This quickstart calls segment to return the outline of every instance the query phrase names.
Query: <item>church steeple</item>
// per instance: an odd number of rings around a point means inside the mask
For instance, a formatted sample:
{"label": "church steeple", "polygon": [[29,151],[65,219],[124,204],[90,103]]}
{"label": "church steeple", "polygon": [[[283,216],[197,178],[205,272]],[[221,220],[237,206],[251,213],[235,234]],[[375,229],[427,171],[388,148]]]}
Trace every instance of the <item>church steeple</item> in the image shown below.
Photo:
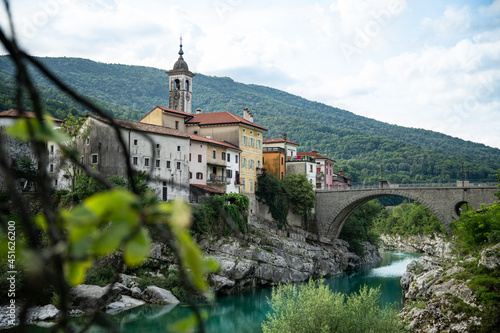
{"label": "church steeple", "polygon": [[172,70],[166,72],[169,76],[169,108],[181,111],[188,113],[192,113],[192,79],[195,75],[194,73],[190,72],[188,66],[183,57],[184,52],[182,48],[182,37],[180,37],[180,42],[179,57],[175,63]]}

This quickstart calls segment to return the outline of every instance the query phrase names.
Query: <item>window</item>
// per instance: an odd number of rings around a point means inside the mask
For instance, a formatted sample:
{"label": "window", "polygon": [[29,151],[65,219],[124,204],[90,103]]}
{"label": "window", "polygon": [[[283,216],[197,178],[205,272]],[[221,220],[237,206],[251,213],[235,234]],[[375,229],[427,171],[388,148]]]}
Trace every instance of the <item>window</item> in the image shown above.
{"label": "window", "polygon": [[247,137],[246,135],[242,135],[242,145],[245,146],[247,145]]}
{"label": "window", "polygon": [[255,139],[251,137],[250,139],[250,143],[249,146],[253,148],[255,147]]}
{"label": "window", "polygon": [[192,179],[192,172],[189,172],[189,179]]}
{"label": "window", "polygon": [[133,140],[133,145],[136,146],[138,145],[138,140],[136,139]]}
{"label": "window", "polygon": [[244,134],[246,131],[246,129],[244,127],[242,131]]}
{"label": "window", "polygon": [[86,140],[86,144],[89,145],[90,143],[90,138],[87,137]]}
{"label": "window", "polygon": [[239,163],[238,159],[239,161],[239,155],[235,155],[235,163],[238,164]]}
{"label": "window", "polygon": [[244,157],[242,157],[241,160],[241,166],[242,168],[246,168],[247,166],[247,159]]}
{"label": "window", "polygon": [[261,161],[259,160],[257,160],[257,168],[261,168]]}
{"label": "window", "polygon": [[51,173],[52,172],[54,171],[54,165],[52,164],[50,164],[49,168]]}
{"label": "window", "polygon": [[259,139],[257,139],[257,146],[256,144],[257,149],[261,149],[262,145],[261,147],[261,140]]}
{"label": "window", "polygon": [[191,163],[191,153],[189,153],[189,160]]}
{"label": "window", "polygon": [[147,167],[149,167],[149,158],[145,158],[144,162],[144,166]]}
{"label": "window", "polygon": [[230,169],[226,169],[226,178],[231,179],[232,177],[232,171],[234,171]]}
{"label": "window", "polygon": [[260,137],[261,133],[259,132],[258,131],[257,136]]}
{"label": "window", "polygon": [[231,157],[230,153],[227,153],[227,162],[231,162],[231,160],[230,155]]}
{"label": "window", "polygon": [[50,145],[50,153],[54,153],[54,145]]}
{"label": "window", "polygon": [[217,175],[217,167],[213,166],[215,167],[212,167],[212,173],[213,175]]}
{"label": "window", "polygon": [[281,165],[285,164],[284,163],[284,157],[281,157]]}
{"label": "window", "polygon": [[91,161],[92,164],[97,164],[98,162],[98,155],[96,154],[92,154],[91,159],[92,163]]}
{"label": "window", "polygon": [[156,146],[157,149],[160,149],[160,144],[157,143]]}
{"label": "window", "polygon": [[181,162],[177,162],[177,168],[178,170],[181,169]]}
{"label": "window", "polygon": [[58,181],[59,180],[55,179],[54,184],[56,187],[58,185]]}
{"label": "window", "polygon": [[213,159],[216,159],[216,151],[214,148],[213,152],[213,156],[212,154]]}
{"label": "window", "polygon": [[255,165],[254,165],[255,163],[253,159],[249,159],[249,163],[247,164],[249,164],[249,168],[250,170],[254,170]]}
{"label": "window", "polygon": [[197,173],[196,174],[196,179],[203,179],[203,173],[199,172]]}
{"label": "window", "polygon": [[311,165],[309,165],[309,172],[313,172],[313,166]]}
{"label": "window", "polygon": [[161,162],[158,158],[155,162],[155,166],[156,168],[160,168],[160,164]]}
{"label": "window", "polygon": [[198,162],[201,163],[202,163],[202,156],[200,153],[198,156]]}
{"label": "window", "polygon": [[226,153],[224,152],[221,153],[222,160],[226,160]]}
{"label": "window", "polygon": [[175,121],[175,129],[178,130],[179,128],[179,121]]}
{"label": "window", "polygon": [[177,151],[181,152],[179,151],[181,151],[181,146],[177,146]]}
{"label": "window", "polygon": [[170,161],[166,161],[166,168],[169,169],[171,168],[171,162]]}
{"label": "window", "polygon": [[253,131],[251,129],[250,131],[250,135],[253,135]]}
{"label": "window", "polygon": [[138,165],[138,157],[133,157],[133,165]]}
{"label": "window", "polygon": [[253,192],[254,189],[253,188],[254,182],[251,178],[249,181],[249,191],[252,192]]}

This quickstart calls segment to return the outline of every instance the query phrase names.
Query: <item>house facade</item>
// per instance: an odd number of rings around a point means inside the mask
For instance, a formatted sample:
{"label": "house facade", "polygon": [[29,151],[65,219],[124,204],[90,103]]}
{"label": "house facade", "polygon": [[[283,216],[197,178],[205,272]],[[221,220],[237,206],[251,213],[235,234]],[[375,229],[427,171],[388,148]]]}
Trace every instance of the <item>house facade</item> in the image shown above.
{"label": "house facade", "polygon": [[297,147],[300,147],[297,143],[287,140],[287,136],[288,135],[284,134],[283,138],[274,138],[263,140],[264,169],[265,168],[267,173],[272,174],[278,178],[283,179],[286,174],[286,165],[287,161],[290,161],[297,156]]}
{"label": "house facade", "polygon": [[120,127],[120,133],[128,152],[124,152],[115,134],[114,130],[106,119],[93,115],[89,115],[83,125],[82,130],[89,129],[88,137],[84,139],[81,160],[83,164],[94,169],[104,176],[115,175],[127,177],[127,170],[124,153],[128,153],[133,170],[148,172],[150,178],[146,185],[153,189],[159,198],[164,201],[180,198],[188,200],[189,196],[189,145],[190,139],[188,135],[177,130],[165,127],[118,119],[114,120]]}

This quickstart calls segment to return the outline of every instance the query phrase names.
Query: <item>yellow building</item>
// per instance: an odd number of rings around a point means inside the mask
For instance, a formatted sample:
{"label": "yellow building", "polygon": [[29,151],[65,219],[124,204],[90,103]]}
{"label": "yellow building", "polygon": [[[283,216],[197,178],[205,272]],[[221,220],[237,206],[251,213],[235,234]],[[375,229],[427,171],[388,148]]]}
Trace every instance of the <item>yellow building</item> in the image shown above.
{"label": "yellow building", "polygon": [[254,193],[256,185],[258,171],[262,168],[263,162],[263,154],[262,150],[263,134],[268,129],[253,123],[253,115],[246,109],[244,109],[243,118],[227,112],[201,113],[198,109],[195,115],[186,122],[187,133],[193,134],[233,144],[241,150],[238,163],[239,165],[239,173],[236,177],[237,184],[240,186],[240,193]]}

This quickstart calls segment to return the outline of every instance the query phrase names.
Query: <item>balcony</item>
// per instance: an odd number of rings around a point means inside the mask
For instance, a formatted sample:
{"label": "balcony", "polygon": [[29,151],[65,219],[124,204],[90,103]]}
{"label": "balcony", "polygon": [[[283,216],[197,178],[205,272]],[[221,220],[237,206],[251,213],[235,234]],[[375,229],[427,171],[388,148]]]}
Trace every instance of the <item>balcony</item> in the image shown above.
{"label": "balcony", "polygon": [[275,152],[280,153],[286,155],[286,150],[282,148],[278,147],[263,147],[263,153],[271,153]]}
{"label": "balcony", "polygon": [[300,162],[298,161],[305,162],[315,162],[316,160],[316,159],[311,157],[307,155],[299,155],[295,156],[288,156],[287,158],[287,162]]}
{"label": "balcony", "polygon": [[207,179],[207,184],[226,184],[226,182],[227,178],[225,176],[221,176],[213,174],[210,174],[208,180]]}

